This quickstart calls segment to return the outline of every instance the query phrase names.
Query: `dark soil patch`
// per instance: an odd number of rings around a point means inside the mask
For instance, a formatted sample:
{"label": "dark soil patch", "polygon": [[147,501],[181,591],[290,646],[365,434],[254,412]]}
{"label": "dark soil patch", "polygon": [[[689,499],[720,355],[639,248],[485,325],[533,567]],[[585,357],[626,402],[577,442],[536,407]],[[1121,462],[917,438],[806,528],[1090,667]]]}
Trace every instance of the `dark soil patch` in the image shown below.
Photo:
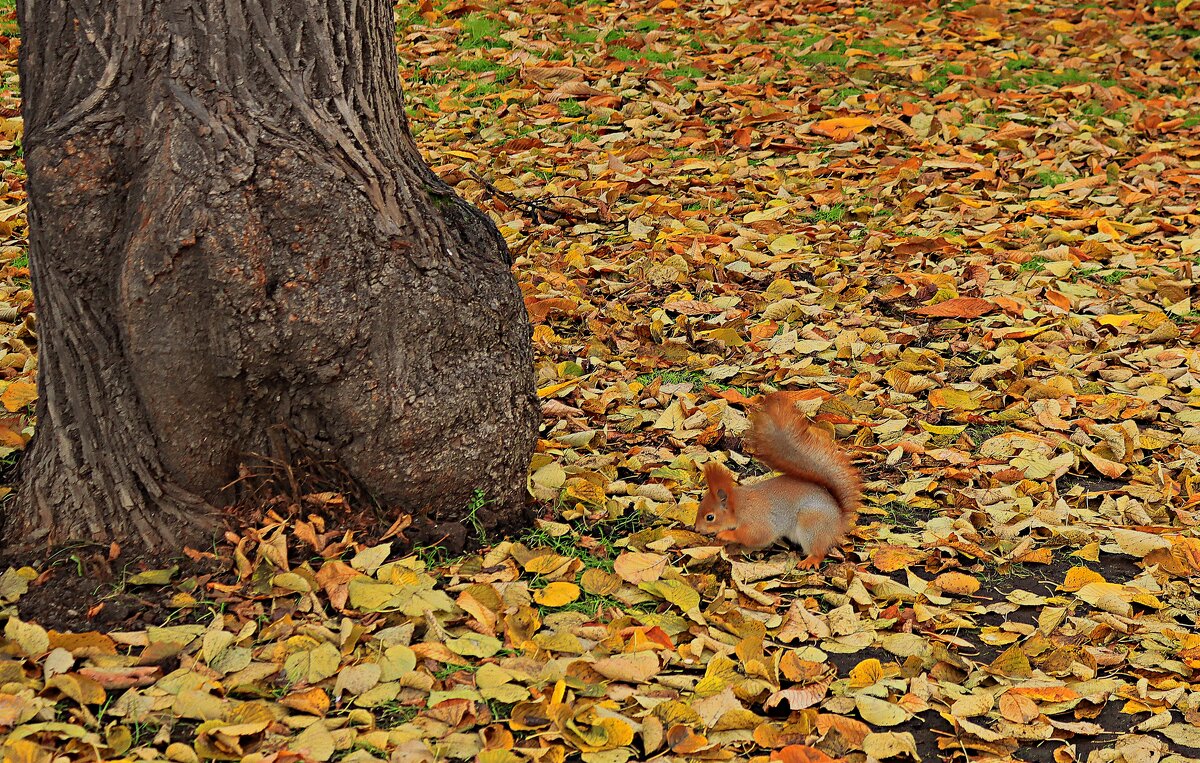
{"label": "dark soil patch", "polygon": [[169,585],[125,585],[128,576],[152,567],[144,564],[120,567],[120,561],[111,564],[100,552],[76,547],[73,551],[60,550],[39,559],[9,555],[0,556],[0,570],[10,567],[31,566],[43,573],[17,602],[18,615],[22,620],[35,622],[48,630],[68,632],[139,630],[164,624],[194,622],[208,611],[204,608],[181,608],[170,601],[179,591],[179,582],[194,577],[199,599],[205,583],[219,576],[222,566],[207,557],[196,562],[186,557],[163,560],[157,564],[166,569],[176,564],[180,567]]}

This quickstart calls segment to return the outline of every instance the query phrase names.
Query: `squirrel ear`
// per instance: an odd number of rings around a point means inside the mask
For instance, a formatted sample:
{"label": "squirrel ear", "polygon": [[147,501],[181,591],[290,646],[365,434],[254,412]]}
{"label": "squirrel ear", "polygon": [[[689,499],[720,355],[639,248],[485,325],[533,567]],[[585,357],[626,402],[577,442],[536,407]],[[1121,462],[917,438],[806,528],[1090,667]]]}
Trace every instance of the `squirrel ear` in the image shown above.
{"label": "squirrel ear", "polygon": [[728,495],[726,491],[722,489],[717,489],[715,492],[720,503],[722,507],[726,507],[728,500]]}
{"label": "squirrel ear", "polygon": [[732,491],[734,486],[732,473],[724,466],[715,462],[710,462],[705,465],[704,473],[706,481],[710,489],[723,503],[727,501],[728,495]]}

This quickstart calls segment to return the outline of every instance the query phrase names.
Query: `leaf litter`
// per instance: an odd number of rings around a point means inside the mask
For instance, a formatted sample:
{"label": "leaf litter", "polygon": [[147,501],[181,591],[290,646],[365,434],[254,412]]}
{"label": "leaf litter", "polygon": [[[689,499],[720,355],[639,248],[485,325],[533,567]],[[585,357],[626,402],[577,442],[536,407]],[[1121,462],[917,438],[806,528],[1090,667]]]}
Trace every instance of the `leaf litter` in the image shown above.
{"label": "leaf litter", "polygon": [[[1200,174],[1199,28],[1191,1],[1128,4],[678,3],[525,2],[501,5],[427,1],[397,8],[397,41],[411,125],[436,170],[502,226],[532,318],[544,426],[529,485],[543,512],[532,530],[460,558],[340,531],[320,514],[274,515],[175,568],[140,569],[123,590],[166,605],[156,622],[105,618],[119,598],[104,588],[73,631],[30,616],[28,602],[87,573],[82,562],[0,572],[0,748],[5,762],[69,759],[348,761],[907,760],[1185,761],[1200,756],[1197,493],[1200,452],[1200,315],[1193,303],[1200,244],[1194,187]],[[706,461],[719,458],[751,480],[763,472],[741,449],[749,406],[761,392],[795,389],[807,413],[838,436],[870,479],[859,527],[817,574],[796,571],[796,554],[782,547],[739,558],[691,531]],[[11,464],[30,437],[36,347],[27,269],[15,36],[2,38],[0,245],[1,455]]]}

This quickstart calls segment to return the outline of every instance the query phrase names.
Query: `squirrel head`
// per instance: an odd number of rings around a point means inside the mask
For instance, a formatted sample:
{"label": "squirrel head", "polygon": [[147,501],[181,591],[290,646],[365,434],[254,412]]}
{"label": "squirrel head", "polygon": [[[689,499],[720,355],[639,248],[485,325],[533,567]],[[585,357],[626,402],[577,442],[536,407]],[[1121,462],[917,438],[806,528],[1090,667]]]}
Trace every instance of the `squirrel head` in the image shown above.
{"label": "squirrel head", "polygon": [[707,484],[707,491],[698,510],[695,528],[700,533],[710,534],[737,528],[733,496],[735,487],[732,473],[721,464],[711,462],[705,465],[705,476]]}

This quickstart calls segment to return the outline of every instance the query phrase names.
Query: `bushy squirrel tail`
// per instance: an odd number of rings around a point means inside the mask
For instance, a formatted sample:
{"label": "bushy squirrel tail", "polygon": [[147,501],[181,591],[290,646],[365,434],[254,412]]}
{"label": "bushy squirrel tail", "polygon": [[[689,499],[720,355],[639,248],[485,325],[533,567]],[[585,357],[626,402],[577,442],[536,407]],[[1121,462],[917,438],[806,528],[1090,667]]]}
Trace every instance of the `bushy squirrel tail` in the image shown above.
{"label": "bushy squirrel tail", "polygon": [[752,413],[749,445],[759,459],[778,472],[825,488],[837,502],[844,520],[848,522],[856,515],[861,505],[862,483],[858,471],[832,438],[813,427],[794,408],[787,393],[778,392],[767,395],[760,409]]}

